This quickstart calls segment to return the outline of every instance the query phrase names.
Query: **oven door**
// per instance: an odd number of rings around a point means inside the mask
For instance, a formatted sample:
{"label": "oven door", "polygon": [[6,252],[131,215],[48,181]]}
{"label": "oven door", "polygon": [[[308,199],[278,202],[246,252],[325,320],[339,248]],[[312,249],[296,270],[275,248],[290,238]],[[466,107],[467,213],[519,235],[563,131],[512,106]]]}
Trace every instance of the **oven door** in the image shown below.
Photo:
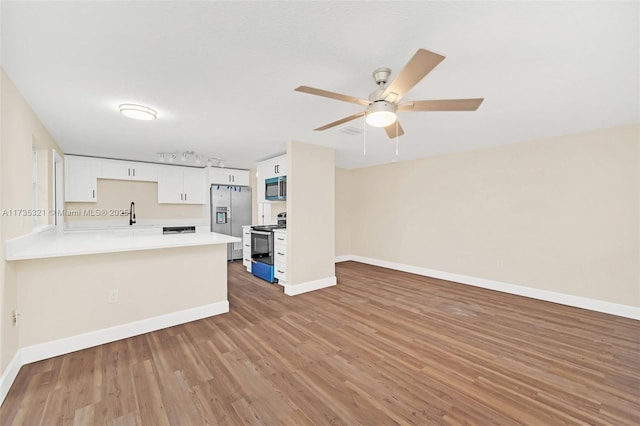
{"label": "oven door", "polygon": [[253,230],[251,232],[251,256],[253,260],[272,265],[273,263],[273,232]]}

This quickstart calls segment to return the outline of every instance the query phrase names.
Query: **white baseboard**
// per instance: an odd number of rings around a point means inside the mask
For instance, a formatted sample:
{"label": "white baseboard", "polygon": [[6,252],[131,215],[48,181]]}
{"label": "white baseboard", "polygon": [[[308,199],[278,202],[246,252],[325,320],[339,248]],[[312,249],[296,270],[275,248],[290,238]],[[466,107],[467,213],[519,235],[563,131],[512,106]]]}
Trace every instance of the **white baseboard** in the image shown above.
{"label": "white baseboard", "polygon": [[0,378],[0,406],[4,400],[21,366],[30,363],[111,342],[185,323],[229,312],[229,305],[228,300],[218,302],[154,317],[82,334],[30,346],[20,348]]}
{"label": "white baseboard", "polygon": [[342,255],[340,256],[336,256],[335,261],[336,263],[353,260],[353,256],[349,255]]}
{"label": "white baseboard", "polygon": [[23,363],[22,363],[20,350],[18,350],[0,377],[0,407],[8,393],[11,386],[16,378]]}
{"label": "white baseboard", "polygon": [[91,332],[21,348],[23,365],[29,363],[115,341],[177,325],[228,312],[230,307],[227,300],[211,304],[188,309],[142,320],[124,324]]}
{"label": "white baseboard", "polygon": [[458,274],[445,272],[431,269],[370,258],[352,255],[336,257],[336,262],[340,262],[350,260],[363,263],[411,273],[423,276],[431,277],[498,291],[556,303],[628,318],[640,320],[640,307],[620,304],[540,289]]}
{"label": "white baseboard", "polygon": [[337,284],[337,280],[335,276],[334,276],[312,281],[311,281],[295,285],[285,284],[284,289],[285,294],[292,296],[301,294],[336,285]]}

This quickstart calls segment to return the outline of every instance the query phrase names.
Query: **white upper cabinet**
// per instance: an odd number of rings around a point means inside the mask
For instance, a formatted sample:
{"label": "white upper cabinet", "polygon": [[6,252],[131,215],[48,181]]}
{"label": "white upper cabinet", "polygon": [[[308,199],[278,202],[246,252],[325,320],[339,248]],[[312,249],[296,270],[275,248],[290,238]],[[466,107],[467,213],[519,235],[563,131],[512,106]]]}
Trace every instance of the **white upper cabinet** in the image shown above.
{"label": "white upper cabinet", "polygon": [[257,163],[257,198],[258,202],[271,202],[265,199],[265,180],[270,178],[286,176],[287,174],[287,154]]}
{"label": "white upper cabinet", "polygon": [[206,181],[204,169],[188,167],[172,166],[158,166],[158,203],[165,204],[206,204]]}
{"label": "white upper cabinet", "polygon": [[206,193],[205,188],[207,187],[206,182],[206,174],[204,169],[198,168],[185,167],[183,173],[183,189],[185,193],[185,202],[189,204],[206,204]]}
{"label": "white upper cabinet", "polygon": [[249,186],[250,182],[248,170],[243,170],[220,168],[215,168],[209,167],[209,184],[231,185],[244,186]]}
{"label": "white upper cabinet", "polygon": [[258,175],[260,180],[268,179],[274,177],[287,176],[287,154],[277,157],[258,163],[257,167]]}
{"label": "white upper cabinet", "polygon": [[157,181],[158,177],[157,166],[152,164],[125,161],[108,159],[102,159],[102,178],[107,179],[129,180],[144,181]]}
{"label": "white upper cabinet", "polygon": [[97,202],[97,180],[102,174],[102,160],[98,158],[87,157],[68,155],[64,155],[64,161],[65,183],[65,201],[70,202]]}
{"label": "white upper cabinet", "polygon": [[205,169],[189,167],[173,166],[79,156],[65,155],[65,201],[72,202],[97,202],[97,178],[122,180],[145,181],[158,182],[158,202],[168,204],[206,204],[207,200],[206,194],[207,182]]}

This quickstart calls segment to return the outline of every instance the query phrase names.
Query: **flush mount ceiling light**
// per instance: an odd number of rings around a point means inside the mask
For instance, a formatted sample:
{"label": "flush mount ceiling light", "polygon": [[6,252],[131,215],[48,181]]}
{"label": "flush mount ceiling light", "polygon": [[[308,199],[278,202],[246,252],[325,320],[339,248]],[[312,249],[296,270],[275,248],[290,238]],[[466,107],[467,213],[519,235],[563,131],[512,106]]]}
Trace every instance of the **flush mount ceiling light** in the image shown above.
{"label": "flush mount ceiling light", "polygon": [[119,107],[120,112],[125,116],[129,118],[140,120],[147,120],[145,121],[155,120],[157,117],[157,112],[150,108],[145,106],[134,104],[120,104]]}
{"label": "flush mount ceiling light", "polygon": [[397,118],[396,114],[397,106],[396,104],[383,101],[377,101],[368,106],[365,119],[368,124],[374,127],[386,127],[394,123]]}

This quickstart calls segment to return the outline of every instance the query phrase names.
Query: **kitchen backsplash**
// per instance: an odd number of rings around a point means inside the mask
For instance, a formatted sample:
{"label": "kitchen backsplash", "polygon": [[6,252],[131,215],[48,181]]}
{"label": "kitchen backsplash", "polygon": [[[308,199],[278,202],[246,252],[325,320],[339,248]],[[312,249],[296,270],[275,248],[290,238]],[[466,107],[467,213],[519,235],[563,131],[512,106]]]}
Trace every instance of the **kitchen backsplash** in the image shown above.
{"label": "kitchen backsplash", "polygon": [[207,211],[208,205],[158,204],[158,190],[156,182],[144,182],[98,179],[97,192],[97,203],[65,203],[65,221],[69,222],[80,221],[115,221],[122,220],[123,224],[128,225],[130,202],[134,202],[138,224],[149,220],[166,219],[176,219],[205,220]]}

